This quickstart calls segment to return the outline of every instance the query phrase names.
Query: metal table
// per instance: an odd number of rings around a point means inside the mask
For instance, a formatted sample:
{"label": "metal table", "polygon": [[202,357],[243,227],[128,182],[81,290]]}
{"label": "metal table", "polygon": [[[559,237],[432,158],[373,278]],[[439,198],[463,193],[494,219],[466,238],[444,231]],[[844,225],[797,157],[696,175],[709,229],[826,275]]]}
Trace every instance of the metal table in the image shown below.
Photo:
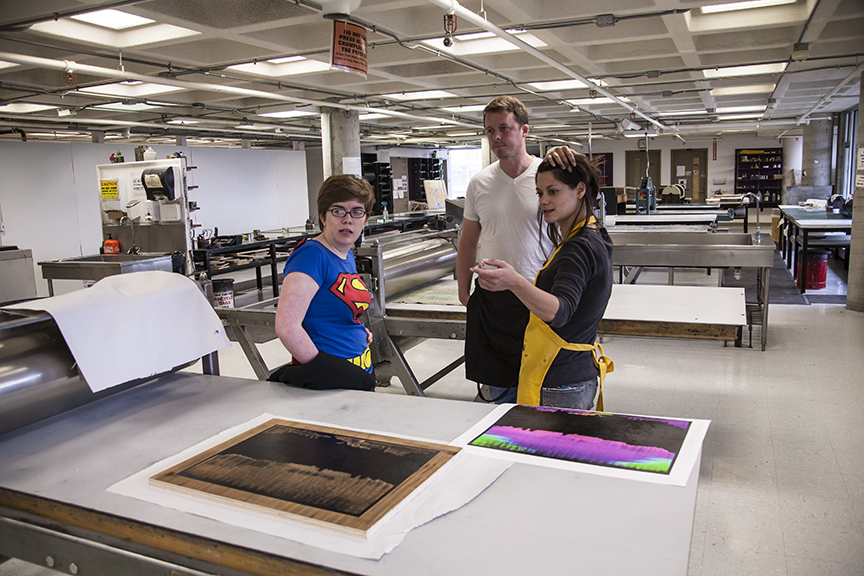
{"label": "metal table", "polygon": [[[718,285],[722,286],[723,278],[722,269],[729,268],[757,268],[756,302],[748,307],[748,325],[762,325],[761,347],[764,352],[767,343],[768,303],[770,284],[770,271],[774,261],[774,243],[756,244],[752,235],[737,233],[709,233],[701,234],[678,232],[653,233],[649,231],[629,232],[626,226],[621,229],[611,229],[609,233],[614,243],[613,264],[620,267],[621,284],[635,283],[643,267],[660,267],[669,269],[669,285],[674,283],[674,268],[716,268],[722,270],[718,276]],[[624,269],[629,269],[628,275],[624,277]]]}
{"label": "metal table", "polygon": [[670,210],[644,215],[631,215],[607,216],[607,226],[612,227],[634,225],[716,225],[719,216],[726,214],[726,212],[720,210],[708,211],[704,213],[695,212],[683,213],[675,213]]}
{"label": "metal table", "polygon": [[108,487],[161,460],[264,413],[444,442],[452,441],[494,408],[484,404],[352,391],[309,391],[271,382],[190,374],[172,374],[0,437],[0,553],[43,565],[50,562],[56,571],[95,575],[216,574],[232,575],[325,574],[413,575],[450,574],[551,574],[567,572],[686,576],[702,447],[693,452],[695,463],[682,487],[516,463],[469,504],[410,531],[400,545],[377,562],[311,546],[106,491]]}
{"label": "metal table", "polygon": [[57,279],[98,281],[108,276],[124,273],[158,270],[172,272],[173,268],[171,255],[140,253],[138,254],[100,254],[46,261],[39,262],[43,277],[48,282],[49,296],[54,296],[53,280]]}
{"label": "metal table", "polygon": [[[793,276],[800,282],[800,291],[803,295],[806,290],[807,251],[810,244],[810,232],[842,232],[851,236],[852,219],[837,213],[829,213],[823,208],[809,208],[787,205],[779,206],[783,223],[786,229],[785,239],[782,243],[782,253],[788,268],[793,270]],[[799,257],[797,248],[799,233],[801,237],[800,243],[802,247],[799,267]]]}

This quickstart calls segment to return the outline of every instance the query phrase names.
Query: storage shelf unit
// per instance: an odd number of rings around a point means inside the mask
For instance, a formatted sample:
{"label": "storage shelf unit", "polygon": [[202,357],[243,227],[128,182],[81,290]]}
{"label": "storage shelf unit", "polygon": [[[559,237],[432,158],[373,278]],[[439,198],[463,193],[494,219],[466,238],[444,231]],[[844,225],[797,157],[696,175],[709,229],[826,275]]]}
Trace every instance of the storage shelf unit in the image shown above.
{"label": "storage shelf unit", "polygon": [[782,168],[783,164],[783,148],[766,148],[764,149],[737,149],[735,167],[735,194],[757,193],[761,195],[763,206],[775,206],[780,203],[783,180]]}
{"label": "storage shelf unit", "polygon": [[442,160],[437,158],[409,158],[408,162],[409,174],[408,188],[410,200],[418,202],[426,202],[424,180],[440,180],[444,178],[443,167]]}
{"label": "storage shelf unit", "polygon": [[372,211],[373,215],[379,215],[383,213],[383,208],[386,203],[389,213],[394,213],[392,177],[392,169],[390,163],[377,161],[377,156],[373,154],[362,154],[363,170],[363,175],[366,180],[370,182],[375,192],[375,204]]}

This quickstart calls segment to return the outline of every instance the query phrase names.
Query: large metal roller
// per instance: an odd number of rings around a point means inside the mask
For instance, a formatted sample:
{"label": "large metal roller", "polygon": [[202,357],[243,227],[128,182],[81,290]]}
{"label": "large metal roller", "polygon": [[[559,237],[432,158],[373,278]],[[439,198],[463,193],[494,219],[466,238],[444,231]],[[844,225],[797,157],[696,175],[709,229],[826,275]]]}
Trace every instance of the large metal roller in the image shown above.
{"label": "large metal roller", "polygon": [[382,252],[384,288],[384,294],[390,297],[418,287],[454,273],[456,264],[456,250],[451,242],[443,238],[432,238],[409,243],[399,243],[383,247]]}
{"label": "large metal roller", "polygon": [[49,314],[42,312],[20,312],[0,309],[0,435],[126,389],[145,381],[138,380],[113,387],[98,393],[93,393],[78,371],[76,363],[55,321]]}

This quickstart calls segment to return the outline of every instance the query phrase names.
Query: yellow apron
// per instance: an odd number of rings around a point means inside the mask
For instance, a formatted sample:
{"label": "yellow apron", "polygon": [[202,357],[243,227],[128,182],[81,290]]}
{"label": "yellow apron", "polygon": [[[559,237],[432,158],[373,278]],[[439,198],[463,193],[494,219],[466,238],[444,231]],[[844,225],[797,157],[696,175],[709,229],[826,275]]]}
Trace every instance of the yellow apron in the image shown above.
{"label": "yellow apron", "polygon": [[[541,387],[550,366],[561,349],[576,351],[592,351],[593,360],[599,371],[600,382],[596,410],[604,411],[603,394],[603,386],[606,373],[614,371],[614,363],[604,355],[602,347],[599,343],[592,344],[575,344],[566,342],[545,322],[531,312],[528,325],[525,332],[517,395],[517,404],[539,406]],[[593,216],[576,225],[565,240],[559,246],[541,270],[546,268],[556,255],[561,246],[572,237],[585,225],[596,221]]]}

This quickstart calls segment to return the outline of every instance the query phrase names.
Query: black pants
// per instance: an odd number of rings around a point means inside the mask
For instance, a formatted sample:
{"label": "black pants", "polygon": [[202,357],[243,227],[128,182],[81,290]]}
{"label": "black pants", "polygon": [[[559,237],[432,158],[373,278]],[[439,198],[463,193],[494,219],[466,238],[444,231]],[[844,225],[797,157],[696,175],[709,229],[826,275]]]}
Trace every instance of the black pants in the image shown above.
{"label": "black pants", "polygon": [[484,290],[476,284],[467,306],[465,352],[465,367],[467,379],[483,384],[507,388],[517,386],[525,330],[529,319],[529,311],[511,291],[492,292]]}

